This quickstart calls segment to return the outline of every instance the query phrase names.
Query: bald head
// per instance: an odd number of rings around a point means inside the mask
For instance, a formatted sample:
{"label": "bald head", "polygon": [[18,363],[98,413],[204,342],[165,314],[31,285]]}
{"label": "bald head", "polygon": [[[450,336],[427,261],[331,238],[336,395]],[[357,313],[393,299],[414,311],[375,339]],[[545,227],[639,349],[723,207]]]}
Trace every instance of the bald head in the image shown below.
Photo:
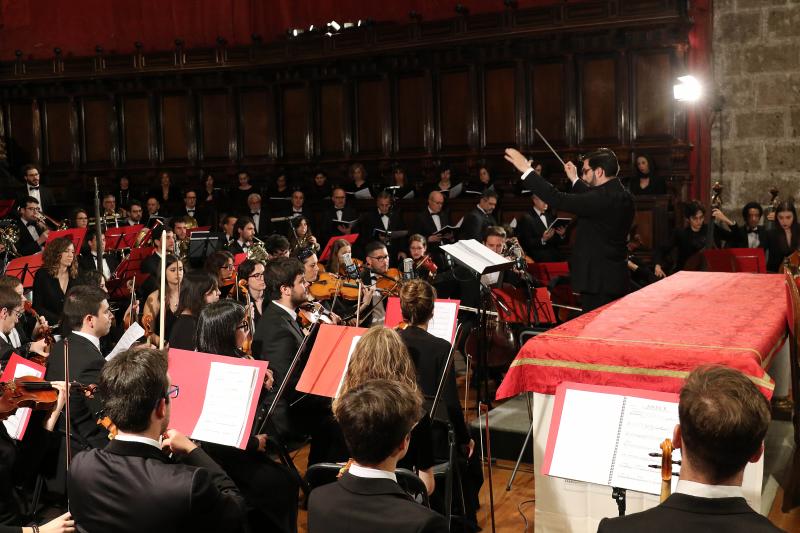
{"label": "bald head", "polygon": [[428,206],[430,210],[433,214],[439,213],[442,209],[444,201],[444,196],[438,191],[432,191],[428,197]]}

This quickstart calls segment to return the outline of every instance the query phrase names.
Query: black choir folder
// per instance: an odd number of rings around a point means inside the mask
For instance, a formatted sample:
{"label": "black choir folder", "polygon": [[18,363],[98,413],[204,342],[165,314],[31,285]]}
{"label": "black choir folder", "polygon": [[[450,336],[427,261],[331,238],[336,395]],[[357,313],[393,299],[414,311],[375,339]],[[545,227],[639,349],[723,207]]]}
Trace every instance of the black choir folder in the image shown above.
{"label": "black choir folder", "polygon": [[[545,451],[542,474],[658,495],[661,488],[660,469],[649,468],[649,464],[661,463],[648,455],[652,452],[659,452],[661,443],[666,438],[672,438],[674,428],[678,421],[678,394],[626,388],[564,382],[558,386]],[[679,460],[680,451],[673,452],[673,459]],[[678,479],[673,476],[673,491]]]}
{"label": "black choir folder", "polygon": [[571,223],[572,219],[570,218],[565,218],[559,217],[554,220],[548,227],[546,231],[553,229],[558,229],[562,227],[567,227]]}

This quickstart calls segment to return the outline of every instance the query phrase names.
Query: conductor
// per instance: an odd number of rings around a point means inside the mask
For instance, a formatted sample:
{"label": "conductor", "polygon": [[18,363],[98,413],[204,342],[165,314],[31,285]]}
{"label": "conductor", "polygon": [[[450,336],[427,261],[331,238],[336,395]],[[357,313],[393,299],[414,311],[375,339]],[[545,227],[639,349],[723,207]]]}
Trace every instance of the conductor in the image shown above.
{"label": "conductor", "polygon": [[575,291],[580,293],[583,311],[588,312],[625,295],[629,290],[626,241],[634,216],[634,201],[630,193],[626,191],[618,178],[619,166],[615,152],[606,148],[601,148],[583,158],[580,180],[577,167],[571,162],[564,164],[564,171],[572,183],[572,190],[568,193],[559,192],[531,168],[529,160],[514,148],[508,148],[505,152],[505,159],[511,163],[520,171],[526,187],[556,210],[563,210],[577,215],[577,224],[574,248],[569,262],[572,286]]}

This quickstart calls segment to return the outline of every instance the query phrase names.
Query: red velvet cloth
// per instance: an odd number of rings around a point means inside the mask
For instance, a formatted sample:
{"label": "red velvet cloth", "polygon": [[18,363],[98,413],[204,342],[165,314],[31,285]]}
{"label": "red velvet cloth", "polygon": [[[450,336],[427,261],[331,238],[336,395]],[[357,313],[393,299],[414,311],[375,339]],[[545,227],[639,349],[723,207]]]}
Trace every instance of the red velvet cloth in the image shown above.
{"label": "red velvet cloth", "polygon": [[513,362],[497,393],[498,400],[526,391],[554,394],[557,384],[567,381],[672,392],[678,392],[685,378],[692,369],[702,364],[722,364],[738,369],[750,377],[769,399],[775,386],[766,371],[774,355],[783,346],[789,310],[784,276],[740,273],[681,272],[533,338],[525,344]]}

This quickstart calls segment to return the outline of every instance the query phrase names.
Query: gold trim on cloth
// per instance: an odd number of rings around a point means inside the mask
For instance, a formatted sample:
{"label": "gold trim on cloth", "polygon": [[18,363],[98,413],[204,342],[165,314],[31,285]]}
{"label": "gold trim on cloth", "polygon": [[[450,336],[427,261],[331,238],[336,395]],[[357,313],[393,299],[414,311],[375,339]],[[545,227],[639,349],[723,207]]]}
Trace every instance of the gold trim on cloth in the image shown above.
{"label": "gold trim on cloth", "polygon": [[[516,359],[511,363],[510,367],[515,367],[529,365],[536,366],[565,368],[569,369],[616,373],[621,374],[637,375],[686,379],[690,371],[673,370],[659,369],[602,364],[547,359],[527,358],[522,358]],[[770,391],[774,390],[774,385],[770,380],[769,375],[765,373],[764,378],[757,377],[745,374],[754,384]]]}

